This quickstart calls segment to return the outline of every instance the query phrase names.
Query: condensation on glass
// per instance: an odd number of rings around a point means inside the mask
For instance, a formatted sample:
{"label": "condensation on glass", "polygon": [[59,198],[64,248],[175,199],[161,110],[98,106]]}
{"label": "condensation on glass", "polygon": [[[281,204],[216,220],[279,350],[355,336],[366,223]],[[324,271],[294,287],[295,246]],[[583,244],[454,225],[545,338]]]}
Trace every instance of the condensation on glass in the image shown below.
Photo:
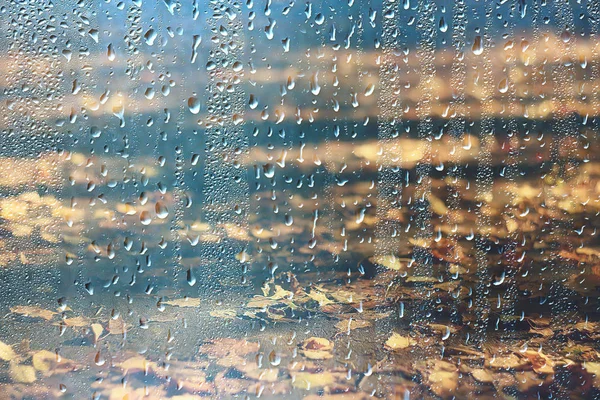
{"label": "condensation on glass", "polygon": [[600,118],[600,3],[595,0],[452,0],[155,0],[7,0],[0,4],[0,399],[276,399],[600,398],[600,243],[597,236],[600,186],[599,130]]}

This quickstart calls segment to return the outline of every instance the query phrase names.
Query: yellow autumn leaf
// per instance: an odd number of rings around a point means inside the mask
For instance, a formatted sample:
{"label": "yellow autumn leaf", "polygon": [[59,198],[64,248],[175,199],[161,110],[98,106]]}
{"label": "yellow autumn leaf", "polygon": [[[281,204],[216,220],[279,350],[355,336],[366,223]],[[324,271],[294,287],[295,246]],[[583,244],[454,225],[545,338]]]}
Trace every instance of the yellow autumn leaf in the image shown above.
{"label": "yellow autumn leaf", "polygon": [[342,320],[340,321],[335,325],[339,332],[345,333],[351,330],[365,328],[371,326],[371,324],[369,321],[361,320],[349,319],[345,319],[347,320]]}
{"label": "yellow autumn leaf", "polygon": [[78,317],[66,318],[62,321],[68,326],[75,327],[81,327],[88,326],[90,321],[90,320],[82,316],[76,316]]}
{"label": "yellow autumn leaf", "polygon": [[413,339],[407,336],[403,336],[397,333],[393,333],[391,337],[385,342],[385,347],[392,350],[398,350],[407,348],[416,344],[417,342]]}
{"label": "yellow autumn leaf", "polygon": [[98,339],[104,330],[101,324],[96,323],[91,325],[92,332],[94,333],[94,342],[97,342]]}
{"label": "yellow autumn leaf", "polygon": [[428,378],[428,382],[432,391],[437,395],[442,398],[450,398],[456,390],[458,386],[458,372],[454,371],[449,371],[438,369],[429,374]]}
{"label": "yellow autumn leaf", "polygon": [[139,356],[135,356],[128,359],[117,365],[125,371],[133,372],[134,371],[143,371],[146,375],[150,369],[155,368],[155,364],[153,362],[149,361],[143,357]]}
{"label": "yellow autumn leaf", "polygon": [[357,303],[363,301],[367,299],[367,297],[358,293],[351,291],[343,290],[339,290],[334,292],[330,292],[329,295],[331,297],[335,300],[340,303],[348,304]]}
{"label": "yellow autumn leaf", "polygon": [[398,271],[405,270],[408,266],[410,262],[410,259],[403,258],[397,257],[394,255],[386,255],[374,257],[370,259],[374,264],[382,266],[388,269]]}
{"label": "yellow autumn leaf", "polygon": [[554,374],[554,366],[555,364],[553,360],[540,351],[528,350],[523,353],[524,357],[529,360],[532,365],[533,369],[536,373],[545,374]]}
{"label": "yellow autumn leaf", "polygon": [[433,240],[429,238],[409,238],[409,243],[413,245],[413,246],[425,248],[430,248]]}
{"label": "yellow autumn leaf", "polygon": [[600,252],[598,249],[592,248],[588,248],[584,247],[582,248],[578,248],[576,249],[576,253],[590,256],[600,257]]}
{"label": "yellow autumn leaf", "polygon": [[263,296],[268,297],[268,296],[270,292],[270,286],[269,281],[265,281],[262,286],[261,289]]}
{"label": "yellow autumn leaf", "polygon": [[333,357],[332,351],[334,346],[332,342],[324,338],[316,337],[312,337],[305,340],[301,345],[301,353],[306,357],[310,359],[322,360],[323,359],[329,359]]}
{"label": "yellow autumn leaf", "polygon": [[58,362],[56,354],[46,350],[42,350],[35,353],[32,358],[32,363],[34,368],[39,371],[44,372],[48,371]]}
{"label": "yellow autumn leaf", "polygon": [[471,374],[476,381],[483,383],[493,383],[494,378],[492,374],[488,371],[484,369],[478,368],[480,369],[472,369]]}
{"label": "yellow autumn leaf", "polygon": [[243,363],[243,364],[235,366],[239,371],[243,372],[246,377],[252,379],[260,381],[269,382],[276,382],[280,379],[279,374],[279,369],[275,368],[259,368],[256,363]]}
{"label": "yellow autumn leaf", "polygon": [[249,261],[250,260],[250,256],[245,248],[236,254],[235,258],[242,263],[245,263]]}
{"label": "yellow autumn leaf", "polygon": [[406,282],[409,283],[433,283],[440,282],[438,281],[440,280],[430,276],[410,276],[406,278]]}
{"label": "yellow autumn leaf", "polygon": [[166,301],[161,302],[167,305],[179,307],[189,307],[194,308],[199,306],[201,302],[199,298],[193,298],[185,297],[183,298]]}
{"label": "yellow autumn leaf", "polygon": [[510,233],[516,232],[519,227],[519,224],[513,219],[506,218],[505,220],[506,224],[507,231]]}
{"label": "yellow autumn leaf", "polygon": [[23,252],[20,252],[20,262],[25,265],[28,264],[30,264],[30,262],[29,260]]}
{"label": "yellow autumn leaf", "polygon": [[275,293],[269,298],[278,300],[279,299],[289,299],[292,297],[293,293],[289,291],[284,289],[279,285],[275,285]]}
{"label": "yellow autumn leaf", "polygon": [[251,308],[255,308],[264,309],[264,308],[274,304],[277,303],[270,298],[261,296],[256,296],[250,300],[246,306],[246,307]]}
{"label": "yellow autumn leaf", "polygon": [[335,302],[330,299],[322,292],[318,291],[313,288],[309,293],[307,293],[308,297],[318,302],[320,307],[321,306],[328,305],[328,304],[332,304]]}
{"label": "yellow autumn leaf", "polygon": [[442,216],[447,215],[448,211],[448,209],[443,201],[437,197],[432,194],[429,194],[428,198],[430,207],[431,209],[434,213]]}
{"label": "yellow autumn leaf", "polygon": [[41,318],[47,320],[51,320],[57,313],[49,310],[43,309],[39,307],[35,306],[15,306],[10,308],[10,311],[13,313],[22,315],[34,318]]}
{"label": "yellow autumn leaf", "polygon": [[5,361],[10,361],[16,359],[18,356],[11,346],[0,341],[0,359],[4,360]]}
{"label": "yellow autumn leaf", "polygon": [[323,372],[318,373],[300,372],[292,373],[292,384],[295,388],[308,390],[312,388],[320,388],[328,386],[334,384],[336,381],[336,375],[330,372],[323,371]]}
{"label": "yellow autumn leaf", "polygon": [[588,361],[586,362],[585,362],[584,366],[587,372],[593,375],[594,375],[594,383],[597,387],[600,386],[600,362],[594,362]]}
{"label": "yellow autumn leaf", "polygon": [[117,211],[123,214],[130,215],[135,215],[137,211],[134,204],[127,202],[129,203],[121,203],[116,206]]}
{"label": "yellow autumn leaf", "polygon": [[127,326],[125,322],[122,318],[119,318],[115,319],[110,319],[108,325],[108,330],[110,334],[123,334],[127,332]]}
{"label": "yellow autumn leaf", "polygon": [[21,365],[15,362],[11,362],[9,369],[9,375],[13,382],[20,383],[32,383],[36,381],[36,373],[34,367],[26,365]]}
{"label": "yellow autumn leaf", "polygon": [[47,241],[47,242],[55,244],[60,242],[60,238],[56,235],[49,233],[45,232],[41,232],[41,236],[43,240]]}

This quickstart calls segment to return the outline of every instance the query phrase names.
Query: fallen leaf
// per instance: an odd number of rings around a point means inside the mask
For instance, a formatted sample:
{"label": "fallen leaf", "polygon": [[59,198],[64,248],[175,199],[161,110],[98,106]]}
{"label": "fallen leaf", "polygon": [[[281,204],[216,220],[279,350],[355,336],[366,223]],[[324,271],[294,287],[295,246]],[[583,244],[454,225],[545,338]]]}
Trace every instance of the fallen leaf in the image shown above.
{"label": "fallen leaf", "polygon": [[410,276],[406,278],[406,282],[409,283],[434,283],[439,282],[439,280],[435,278],[428,276]]}
{"label": "fallen leaf", "polygon": [[36,374],[35,370],[33,366],[23,365],[14,362],[10,362],[9,375],[13,382],[20,383],[32,383],[36,381]]}
{"label": "fallen leaf", "polygon": [[547,338],[554,336],[554,331],[550,328],[537,328],[531,327],[528,333],[540,335]]}
{"label": "fallen leaf", "polygon": [[349,320],[342,320],[340,321],[335,325],[339,332],[345,333],[355,329],[365,328],[371,326],[371,322],[363,320],[347,319]]}
{"label": "fallen leaf", "polygon": [[585,362],[584,365],[586,371],[593,375],[594,375],[594,384],[597,388],[600,387],[600,362]]}
{"label": "fallen leaf", "polygon": [[537,388],[539,389],[543,384],[543,379],[533,371],[523,371],[518,374],[517,383],[517,388],[521,393],[529,392]]}
{"label": "fallen leaf", "polygon": [[63,321],[67,326],[76,327],[84,327],[89,325],[90,320],[87,318],[80,316],[76,316],[78,317],[69,318],[65,318]]}
{"label": "fallen leaf", "polygon": [[177,314],[178,313],[160,313],[160,312],[156,314],[149,317],[148,320],[150,322],[156,322],[161,323],[177,321],[179,318]]}
{"label": "fallen leaf", "polygon": [[574,329],[580,332],[588,334],[593,334],[599,331],[600,326],[596,323],[591,321],[582,321],[580,322],[579,322],[574,325]]}
{"label": "fallen leaf", "polygon": [[316,337],[312,337],[305,340],[301,345],[301,353],[306,357],[310,359],[329,359],[333,357],[332,351],[334,346],[332,342],[324,338]]}
{"label": "fallen leaf", "polygon": [[391,270],[399,271],[407,269],[408,266],[411,261],[410,259],[397,257],[394,255],[387,255],[383,256],[379,256],[371,258],[370,261],[374,264],[379,265]]}
{"label": "fallen leaf", "polygon": [[494,379],[491,373],[484,369],[472,369],[471,374],[476,381],[483,383],[492,383]]}
{"label": "fallen leaf", "polygon": [[236,310],[232,309],[222,309],[224,310],[218,309],[220,310],[214,310],[209,313],[212,317],[227,319],[234,319],[238,316]]}
{"label": "fallen leaf", "polygon": [[110,318],[108,325],[108,329],[109,333],[115,335],[119,334],[123,334],[127,332],[127,326],[125,322],[122,318],[118,317],[120,318],[114,319]]}
{"label": "fallen leaf", "polygon": [[529,364],[527,361],[519,357],[514,354],[509,354],[505,356],[495,356],[485,362],[486,366],[498,369],[505,370],[512,370],[510,369],[518,370],[522,369]]}
{"label": "fallen leaf", "polygon": [[562,349],[561,353],[565,354],[568,358],[578,362],[591,361],[598,360],[600,355],[596,352],[594,348],[590,346],[580,345],[576,345],[572,346],[568,346]]}
{"label": "fallen leaf", "polygon": [[275,285],[275,291],[273,295],[269,296],[270,298],[274,300],[285,299],[290,299],[293,297],[293,293],[290,291],[284,289],[279,285]]}
{"label": "fallen leaf", "polygon": [[323,306],[335,303],[330,299],[322,292],[312,288],[310,292],[306,294],[310,297],[310,298],[318,302],[319,306]]}
{"label": "fallen leaf", "polygon": [[428,248],[432,248],[431,247],[433,240],[429,238],[409,238],[409,243],[416,247]]}
{"label": "fallen leaf", "polygon": [[269,382],[276,382],[280,379],[279,374],[279,370],[275,368],[270,368],[264,369],[258,367],[257,363],[247,363],[245,364],[240,364],[236,366],[236,370],[237,369],[244,373],[246,377],[256,380],[260,381]]}
{"label": "fallen leaf", "polygon": [[344,304],[328,304],[330,305],[325,305],[321,307],[320,311],[327,314],[344,314],[348,313],[357,312],[356,311],[352,306]]}
{"label": "fallen leaf", "polygon": [[335,374],[327,371],[323,371],[319,373],[297,372],[291,373],[292,379],[292,386],[299,389],[303,389],[307,390],[317,388],[321,388],[326,387],[335,383],[337,379],[339,374]]}
{"label": "fallen leaf", "polygon": [[268,297],[270,292],[270,286],[269,281],[265,281],[262,286],[261,289],[263,296]]}
{"label": "fallen leaf", "polygon": [[101,324],[96,323],[91,325],[91,328],[94,335],[94,342],[97,342],[98,339],[104,330]]}
{"label": "fallen leaf", "polygon": [[448,209],[443,201],[437,197],[432,194],[429,194],[428,198],[429,204],[431,209],[434,213],[442,216],[447,215],[448,211]]}
{"label": "fallen leaf", "polygon": [[278,303],[272,299],[268,297],[260,296],[255,296],[247,303],[246,307],[251,308],[256,308],[263,309],[269,306]]}
{"label": "fallen leaf", "polygon": [[458,386],[458,372],[454,371],[436,370],[430,373],[427,380],[431,390],[438,396],[444,398],[450,398],[456,390]]}
{"label": "fallen leaf", "polygon": [[29,260],[23,252],[20,252],[20,262],[25,265],[28,264],[30,264],[30,262]]}
{"label": "fallen leaf", "polygon": [[258,352],[260,347],[258,343],[235,339],[227,338],[212,339],[200,347],[200,352],[207,355],[211,358],[222,358],[226,356],[234,354],[240,356],[246,356],[246,355]]}
{"label": "fallen leaf", "polygon": [[35,353],[32,358],[32,364],[35,369],[41,372],[46,372],[53,368],[58,362],[56,353],[51,352],[46,350],[42,350]]}
{"label": "fallen leaf", "polygon": [[0,359],[4,360],[5,361],[10,361],[15,359],[19,356],[17,354],[10,345],[5,344],[5,343],[0,341]]}
{"label": "fallen leaf", "polygon": [[134,372],[143,372],[146,376],[151,369],[156,370],[156,364],[140,356],[136,356],[128,359],[117,365],[125,371]]}
{"label": "fallen leaf", "polygon": [[535,372],[542,374],[554,374],[554,362],[547,356],[540,351],[529,350],[522,353],[524,357],[528,359],[531,363]]}
{"label": "fallen leaf", "polygon": [[455,290],[459,287],[461,283],[458,281],[449,281],[451,282],[446,282],[438,284],[436,284],[433,286],[435,289],[439,289],[447,292],[451,292]]}
{"label": "fallen leaf", "polygon": [[576,253],[585,255],[599,257],[600,259],[600,252],[599,250],[594,248],[589,248],[584,247],[576,249]]}
{"label": "fallen leaf", "polygon": [[418,343],[413,339],[409,337],[401,335],[397,333],[393,333],[391,337],[386,341],[385,346],[387,349],[394,350],[399,350],[407,348],[414,345]]}
{"label": "fallen leaf", "polygon": [[361,301],[367,300],[367,296],[362,295],[348,290],[338,290],[333,292],[329,293],[330,297],[341,303],[350,304],[357,303]]}
{"label": "fallen leaf", "polygon": [[165,301],[162,302],[163,304],[172,306],[181,307],[188,307],[195,308],[199,306],[200,304],[200,299],[198,298],[193,298],[186,297],[182,298],[173,300]]}
{"label": "fallen leaf", "polygon": [[428,385],[431,391],[441,398],[453,398],[458,387],[458,380],[459,374],[457,366],[451,362],[440,360],[429,360],[417,363],[416,369],[425,377],[425,381]]}
{"label": "fallen leaf", "polygon": [[10,308],[11,312],[29,317],[36,318],[41,318],[47,320],[51,320],[57,313],[49,310],[43,309],[39,307],[35,306],[15,306]]}

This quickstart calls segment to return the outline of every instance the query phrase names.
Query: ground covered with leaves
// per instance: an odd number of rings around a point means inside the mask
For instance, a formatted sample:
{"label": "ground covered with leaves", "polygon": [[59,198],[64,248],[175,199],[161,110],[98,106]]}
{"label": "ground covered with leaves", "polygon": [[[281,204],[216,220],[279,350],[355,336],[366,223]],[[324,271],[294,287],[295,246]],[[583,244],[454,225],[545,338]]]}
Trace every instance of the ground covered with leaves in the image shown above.
{"label": "ground covered with leaves", "polygon": [[[278,243],[293,243],[292,238],[310,237],[313,223],[309,220],[266,230],[257,224],[245,235],[254,263],[265,265],[264,273],[247,274],[251,280],[231,284],[227,279],[200,289],[162,286],[171,277],[157,273],[140,291],[120,291],[119,273],[106,272],[92,296],[87,289],[68,298],[43,300],[47,282],[35,286],[42,300],[36,302],[30,293],[8,307],[1,323],[0,377],[6,398],[77,398],[83,392],[94,398],[122,399],[155,398],[326,398],[330,399],[395,398],[549,398],[594,398],[600,396],[600,335],[597,288],[600,283],[600,250],[596,237],[595,217],[599,209],[597,188],[589,185],[600,172],[595,164],[590,164],[565,183],[547,186],[529,180],[507,187],[487,204],[492,231],[486,231],[468,207],[478,201],[462,188],[460,208],[449,208],[443,192],[454,190],[443,181],[435,181],[428,200],[432,211],[432,235],[428,238],[413,236],[400,243],[396,254],[381,254],[363,238],[376,235],[377,220],[370,207],[359,224],[355,217],[333,220],[316,230],[314,246],[303,253],[304,245],[273,246],[275,230]],[[335,198],[369,197],[369,188],[357,182],[352,188],[342,187]],[[386,216],[392,223],[405,226],[419,210],[410,207]],[[41,212],[55,203],[29,194],[20,204]],[[336,221],[343,221],[349,241],[347,253],[334,234]],[[108,261],[115,256],[95,245],[93,238],[86,251]],[[6,263],[31,263],[36,249],[22,253]],[[6,229],[23,224],[5,213]],[[244,241],[239,233],[224,227],[223,232]],[[335,205],[339,213],[361,214]],[[41,219],[24,220],[35,227]],[[21,240],[16,233],[5,240]],[[291,256],[297,266],[287,268]],[[456,231],[450,221],[460,221]],[[511,204],[509,213],[500,205]],[[80,251],[74,241],[72,252]],[[182,264],[195,262],[184,258]]]}

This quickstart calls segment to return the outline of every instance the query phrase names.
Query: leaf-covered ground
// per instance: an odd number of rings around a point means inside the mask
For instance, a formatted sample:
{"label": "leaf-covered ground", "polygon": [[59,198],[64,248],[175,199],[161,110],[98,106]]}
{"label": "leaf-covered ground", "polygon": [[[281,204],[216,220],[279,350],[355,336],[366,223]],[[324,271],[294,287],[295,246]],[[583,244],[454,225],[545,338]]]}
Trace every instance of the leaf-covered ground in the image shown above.
{"label": "leaf-covered ground", "polygon": [[[505,183],[486,205],[490,223],[485,227],[469,209],[476,201],[462,180],[460,207],[449,208],[445,193],[454,190],[442,180],[434,181],[429,203],[433,212],[430,237],[399,237],[395,254],[384,254],[363,238],[375,236],[378,221],[371,206],[357,223],[359,212],[333,204],[331,216],[321,217],[310,252],[289,240],[310,237],[314,220],[297,218],[293,224],[261,229],[259,220],[245,236],[225,227],[222,232],[248,244],[240,262],[251,255],[253,264],[266,266],[247,273],[248,281],[219,280],[219,270],[204,276],[197,259],[181,259],[181,265],[196,265],[197,284],[168,285],[169,272],[157,270],[151,279],[125,287],[118,282],[133,275],[125,269],[116,271],[108,262],[128,247],[115,246],[114,255],[91,237],[82,252],[80,240],[70,245],[86,259],[96,254],[99,278],[92,278],[94,290],[73,286],[57,302],[51,289],[53,278],[37,280],[32,276],[29,291],[11,298],[0,327],[0,377],[6,398],[76,398],[86,392],[93,398],[265,398],[465,398],[475,394],[480,398],[593,398],[600,395],[600,329],[597,308],[600,256],[594,219],[598,211],[597,164],[588,164],[563,184],[546,185],[541,181],[523,180],[512,186]],[[28,193],[22,196],[18,219],[7,212],[18,208],[3,207],[4,229],[14,231],[4,241],[20,241],[15,226],[39,226],[45,219],[31,215],[60,215],[55,201]],[[39,247],[29,246],[6,265],[7,279],[24,278],[24,271],[41,274],[44,266],[31,268]],[[368,199],[369,187],[358,182],[351,187],[339,187],[336,199]],[[408,206],[385,217],[405,228],[417,210]],[[348,243],[342,244],[333,232],[344,226]],[[64,231],[60,246],[70,246]],[[345,213],[351,216],[339,219],[332,216]],[[409,186],[403,196],[411,197]]]}

